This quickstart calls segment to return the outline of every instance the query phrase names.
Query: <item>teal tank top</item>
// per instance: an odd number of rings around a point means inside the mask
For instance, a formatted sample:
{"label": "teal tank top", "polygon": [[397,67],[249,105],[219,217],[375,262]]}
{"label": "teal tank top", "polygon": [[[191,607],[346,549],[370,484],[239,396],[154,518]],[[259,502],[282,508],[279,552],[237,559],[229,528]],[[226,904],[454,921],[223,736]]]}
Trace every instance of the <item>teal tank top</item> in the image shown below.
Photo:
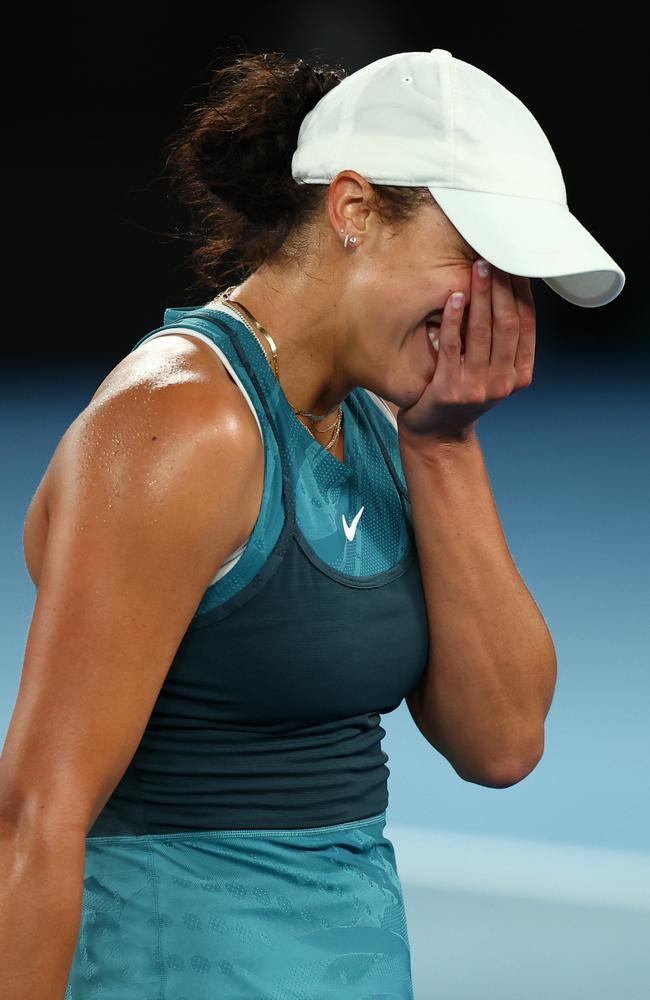
{"label": "teal tank top", "polygon": [[171,664],[140,743],[123,776],[88,833],[88,837],[235,829],[302,828],[343,823],[380,814],[388,805],[388,756],[382,749],[381,715],[393,712],[421,678],[428,659],[428,626],[406,479],[401,464],[397,429],[377,396],[358,386],[343,401],[345,463],[323,447],[297,418],[258,341],[234,309],[213,305],[165,309],[162,325],[141,338],[132,349],[172,328],[189,332],[215,347],[250,399],[263,437],[265,452],[263,498],[254,530],[227,572],[218,572],[202,597]]}

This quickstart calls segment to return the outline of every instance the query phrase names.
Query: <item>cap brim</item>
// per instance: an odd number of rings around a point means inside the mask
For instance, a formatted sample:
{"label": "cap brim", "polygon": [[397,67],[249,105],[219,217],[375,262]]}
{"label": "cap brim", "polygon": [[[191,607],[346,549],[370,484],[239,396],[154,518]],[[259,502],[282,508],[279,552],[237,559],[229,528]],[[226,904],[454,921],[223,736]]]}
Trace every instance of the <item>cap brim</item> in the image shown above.
{"label": "cap brim", "polygon": [[555,202],[432,186],[428,186],[431,193],[453,225],[477,253],[500,269],[511,274],[542,278],[551,289],[568,301],[581,307],[599,307],[618,297],[625,284],[625,273],[565,205]]}

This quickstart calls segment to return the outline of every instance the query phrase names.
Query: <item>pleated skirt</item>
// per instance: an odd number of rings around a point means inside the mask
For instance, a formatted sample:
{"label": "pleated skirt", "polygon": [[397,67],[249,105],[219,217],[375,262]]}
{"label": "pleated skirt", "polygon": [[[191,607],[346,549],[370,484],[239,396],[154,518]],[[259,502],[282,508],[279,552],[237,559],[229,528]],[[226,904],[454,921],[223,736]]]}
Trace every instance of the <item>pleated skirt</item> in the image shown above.
{"label": "pleated skirt", "polygon": [[413,1000],[410,949],[403,896],[393,845],[384,834],[386,811],[371,817],[335,825],[300,829],[222,830],[170,834],[86,838],[86,861],[81,926],[64,1000],[381,1000]]}

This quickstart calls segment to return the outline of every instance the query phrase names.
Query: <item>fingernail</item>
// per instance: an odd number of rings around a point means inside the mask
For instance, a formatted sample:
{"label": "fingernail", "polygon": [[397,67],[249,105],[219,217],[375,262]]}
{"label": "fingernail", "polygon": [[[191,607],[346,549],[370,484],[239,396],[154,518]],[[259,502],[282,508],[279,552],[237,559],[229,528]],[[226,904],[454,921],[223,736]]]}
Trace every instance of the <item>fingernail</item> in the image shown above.
{"label": "fingernail", "polygon": [[435,350],[439,352],[439,337],[434,335],[434,331],[429,331],[428,334],[430,340]]}
{"label": "fingernail", "polygon": [[488,262],[482,259],[478,260],[478,272],[481,277],[487,277],[490,271],[490,266]]}
{"label": "fingernail", "polygon": [[459,309],[462,305],[464,301],[464,292],[454,292],[451,296],[451,300],[452,308]]}

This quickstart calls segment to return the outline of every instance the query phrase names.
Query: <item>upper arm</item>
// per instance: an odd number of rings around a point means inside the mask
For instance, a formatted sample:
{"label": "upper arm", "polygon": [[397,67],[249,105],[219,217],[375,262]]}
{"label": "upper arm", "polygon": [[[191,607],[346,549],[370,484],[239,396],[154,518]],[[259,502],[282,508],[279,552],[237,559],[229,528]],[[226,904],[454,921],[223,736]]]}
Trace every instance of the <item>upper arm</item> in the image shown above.
{"label": "upper arm", "polygon": [[49,523],[37,597],[28,636],[18,694],[0,762],[0,815],[10,819],[38,817],[87,831],[125,771],[138,746],[176,650],[216,569],[240,541],[242,494],[254,483],[261,444],[256,425],[243,419],[230,390],[216,380],[188,376],[161,384],[160,372],[95,398],[66,431],[53,459],[48,490]]}

